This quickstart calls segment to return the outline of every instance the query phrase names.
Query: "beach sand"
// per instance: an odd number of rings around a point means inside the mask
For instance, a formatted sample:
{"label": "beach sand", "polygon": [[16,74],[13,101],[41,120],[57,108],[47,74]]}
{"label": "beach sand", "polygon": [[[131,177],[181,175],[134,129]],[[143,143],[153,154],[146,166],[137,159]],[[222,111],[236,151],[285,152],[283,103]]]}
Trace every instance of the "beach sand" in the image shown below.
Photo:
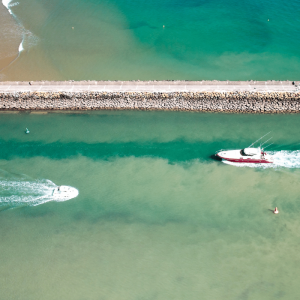
{"label": "beach sand", "polygon": [[17,58],[19,52],[18,49],[20,44],[22,40],[22,30],[20,26],[16,22],[13,17],[2,3],[0,3],[0,38],[1,42],[0,45],[0,70],[1,70],[10,64],[14,60]]}

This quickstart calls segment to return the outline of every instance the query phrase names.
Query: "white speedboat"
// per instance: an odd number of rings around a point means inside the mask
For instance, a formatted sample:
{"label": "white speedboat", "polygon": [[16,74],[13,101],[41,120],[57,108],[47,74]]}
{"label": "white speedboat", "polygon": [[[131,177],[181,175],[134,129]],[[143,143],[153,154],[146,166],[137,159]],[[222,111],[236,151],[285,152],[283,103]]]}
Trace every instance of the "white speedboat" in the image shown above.
{"label": "white speedboat", "polygon": [[79,192],[78,191],[77,189],[73,187],[67,186],[61,185],[63,186],[59,186],[54,189],[52,195],[55,201],[63,201],[71,199],[77,197]]}
{"label": "white speedboat", "polygon": [[273,163],[273,157],[265,152],[264,151],[261,147],[256,148],[252,148],[248,147],[250,148],[246,148],[238,150],[231,150],[221,151],[216,154],[219,158],[232,162],[239,163],[254,163],[258,164],[267,163]]}

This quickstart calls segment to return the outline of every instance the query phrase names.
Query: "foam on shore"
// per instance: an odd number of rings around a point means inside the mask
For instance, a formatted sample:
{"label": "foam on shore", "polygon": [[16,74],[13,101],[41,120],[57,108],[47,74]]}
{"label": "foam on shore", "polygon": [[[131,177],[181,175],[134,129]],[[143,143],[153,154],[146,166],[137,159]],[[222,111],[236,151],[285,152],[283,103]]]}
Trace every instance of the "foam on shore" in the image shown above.
{"label": "foam on shore", "polygon": [[16,17],[14,13],[12,12],[11,7],[15,6],[19,4],[19,2],[15,2],[13,3],[12,4],[13,0],[2,0],[2,4],[6,7],[10,14],[14,16],[15,17]]}
{"label": "foam on shore", "polygon": [[10,65],[16,61],[20,55],[20,54],[24,49],[24,44],[26,44],[27,48],[29,45],[29,47],[36,44],[37,40],[37,39],[30,31],[26,30],[18,18],[13,12],[11,8],[17,5],[19,5],[19,2],[13,2],[13,0],[2,0],[2,3],[6,8],[11,15],[12,15],[20,29],[21,34],[22,36],[22,40],[18,48],[18,56],[12,61],[11,61],[9,65]]}
{"label": "foam on shore", "polygon": [[18,51],[19,49],[19,53],[23,51],[24,49],[23,45],[24,39],[23,39],[19,46]]}
{"label": "foam on shore", "polygon": [[10,8],[10,5],[9,4],[13,1],[11,0],[2,0],[2,4],[6,7],[9,12],[9,13],[13,15],[13,14]]}
{"label": "foam on shore", "polygon": [[1,42],[0,47],[0,70],[8,66],[18,57],[19,53],[19,48],[20,44],[24,38],[23,37],[23,29],[21,25],[17,22],[16,18],[13,14],[11,8],[14,5],[9,1],[5,0],[0,3],[0,38]]}

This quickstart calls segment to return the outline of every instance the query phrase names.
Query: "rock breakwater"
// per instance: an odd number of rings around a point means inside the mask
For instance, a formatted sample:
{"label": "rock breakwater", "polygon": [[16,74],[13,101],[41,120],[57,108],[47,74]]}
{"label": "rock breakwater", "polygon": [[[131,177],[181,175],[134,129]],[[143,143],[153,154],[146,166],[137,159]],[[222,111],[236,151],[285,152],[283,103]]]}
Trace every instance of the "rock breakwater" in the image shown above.
{"label": "rock breakwater", "polygon": [[0,110],[60,110],[165,110],[198,111],[240,113],[300,113],[300,92],[168,92],[164,93],[154,92],[16,92],[14,93],[0,93]]}

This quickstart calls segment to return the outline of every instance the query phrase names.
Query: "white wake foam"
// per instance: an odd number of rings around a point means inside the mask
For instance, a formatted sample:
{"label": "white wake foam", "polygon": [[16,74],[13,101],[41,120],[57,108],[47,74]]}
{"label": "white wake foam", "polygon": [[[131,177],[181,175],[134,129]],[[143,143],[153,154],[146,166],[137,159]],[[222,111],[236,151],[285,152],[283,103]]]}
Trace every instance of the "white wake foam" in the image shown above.
{"label": "white wake foam", "polygon": [[273,163],[256,164],[254,163],[236,163],[223,160],[224,163],[227,164],[239,167],[243,167],[262,168],[276,168],[280,167],[291,168],[300,168],[300,150],[295,151],[291,151],[283,150],[281,151],[267,151],[266,153],[273,156]]}
{"label": "white wake foam", "polygon": [[0,182],[0,207],[6,206],[10,207],[23,206],[34,206],[42,204],[51,201],[60,201],[58,202],[69,200],[77,196],[79,191],[74,188],[69,188],[74,192],[68,197],[61,198],[57,193],[53,192],[59,187],[49,180],[26,181],[20,180],[5,180],[1,179]]}
{"label": "white wake foam", "polygon": [[274,160],[274,164],[278,166],[290,168],[300,168],[300,150],[296,150],[298,151],[277,151],[269,152],[270,155],[273,155]]}

